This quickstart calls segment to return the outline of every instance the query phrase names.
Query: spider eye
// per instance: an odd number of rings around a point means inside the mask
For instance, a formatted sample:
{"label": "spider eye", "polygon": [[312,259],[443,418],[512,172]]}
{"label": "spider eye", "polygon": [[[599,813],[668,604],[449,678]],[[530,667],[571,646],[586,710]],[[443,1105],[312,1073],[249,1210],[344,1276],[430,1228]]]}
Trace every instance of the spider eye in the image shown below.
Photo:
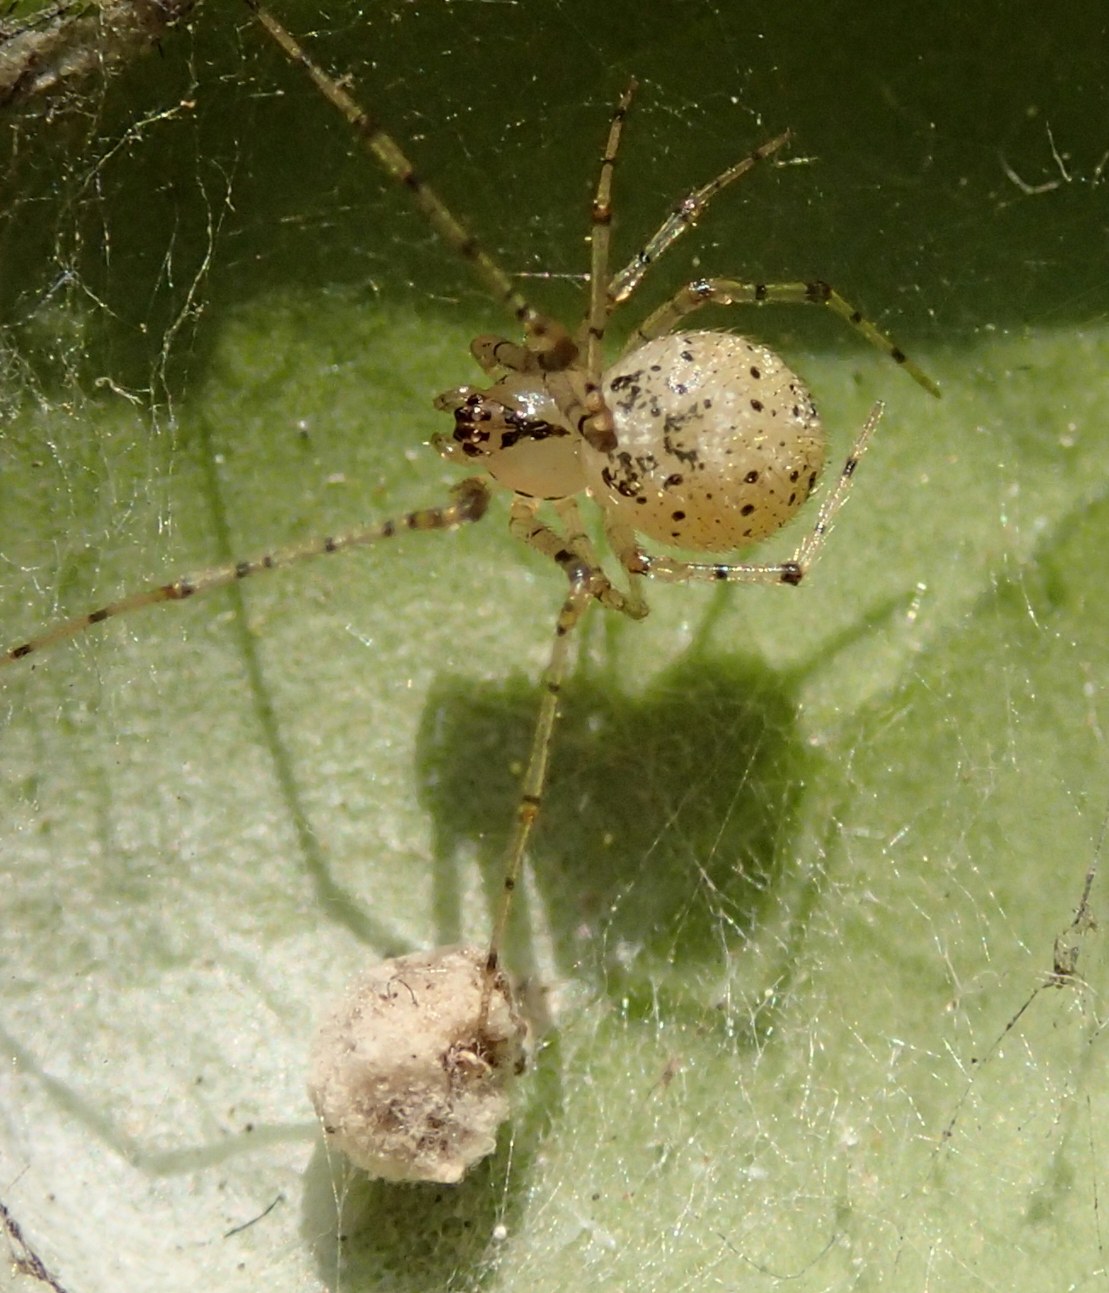
{"label": "spider eye", "polygon": [[494,417],[486,399],[481,393],[475,392],[454,410],[454,422],[453,440],[471,457],[490,452],[490,424]]}

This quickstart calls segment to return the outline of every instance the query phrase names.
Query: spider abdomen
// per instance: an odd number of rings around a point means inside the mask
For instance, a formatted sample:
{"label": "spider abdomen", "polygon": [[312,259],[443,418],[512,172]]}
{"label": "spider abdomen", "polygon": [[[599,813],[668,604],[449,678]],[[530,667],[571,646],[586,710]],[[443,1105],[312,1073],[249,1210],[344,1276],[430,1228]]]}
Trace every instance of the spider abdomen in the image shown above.
{"label": "spider abdomen", "polygon": [[581,457],[589,491],[606,510],[655,542],[706,552],[723,553],[747,546],[775,532],[800,508],[814,487],[824,463],[824,433],[814,404],[803,382],[770,350],[743,337],[721,332],[681,332],[653,339],[619,360],[605,375],[604,397],[614,416],[618,448],[608,456],[581,445]]}

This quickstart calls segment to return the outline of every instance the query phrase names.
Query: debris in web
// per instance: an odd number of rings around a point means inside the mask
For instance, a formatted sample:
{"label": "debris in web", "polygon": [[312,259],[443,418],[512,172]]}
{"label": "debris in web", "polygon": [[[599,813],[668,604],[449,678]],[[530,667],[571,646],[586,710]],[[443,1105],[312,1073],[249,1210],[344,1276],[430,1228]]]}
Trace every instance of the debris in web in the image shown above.
{"label": "debris in web", "polygon": [[56,1293],[66,1293],[65,1289],[26,1240],[18,1223],[4,1204],[0,1201],[0,1224],[6,1236],[9,1250],[11,1272],[13,1276],[23,1275],[44,1285]]}
{"label": "debris in web", "polygon": [[30,13],[21,13],[0,19],[0,109],[24,104],[93,75],[102,76],[141,54],[160,49],[159,43],[171,28],[189,16],[196,0],[103,0],[96,6],[57,0]]}
{"label": "debris in web", "polygon": [[396,1181],[458,1182],[471,1166],[494,1151],[498,1127],[508,1117],[510,1081],[525,1068],[527,1026],[514,1001],[511,987],[503,973],[496,976],[484,1023],[480,1023],[486,952],[474,947],[451,946],[383,961],[356,979],[320,1027],[312,1047],[308,1088],[328,1143],[373,1177]]}

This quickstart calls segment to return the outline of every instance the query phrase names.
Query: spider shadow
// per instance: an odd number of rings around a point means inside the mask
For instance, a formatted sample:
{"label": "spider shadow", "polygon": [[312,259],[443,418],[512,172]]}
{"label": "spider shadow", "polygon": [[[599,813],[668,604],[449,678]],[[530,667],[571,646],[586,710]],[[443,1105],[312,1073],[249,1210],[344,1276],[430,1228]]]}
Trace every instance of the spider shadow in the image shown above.
{"label": "spider shadow", "polygon": [[[698,643],[652,679],[638,695],[622,689],[607,671],[584,666],[566,683],[542,818],[530,847],[529,880],[517,890],[506,960],[518,975],[550,977],[551,965],[540,965],[531,931],[543,929],[559,976],[588,981],[597,992],[619,999],[655,997],[662,986],[712,980],[748,938],[774,892],[783,859],[791,857],[798,803],[815,755],[802,745],[796,724],[796,679],[776,674],[756,657],[711,653]],[[535,678],[515,676],[505,682],[479,684],[457,677],[440,677],[429,697],[416,750],[424,804],[435,825],[435,898],[438,935],[444,943],[463,939],[461,864],[477,859],[490,912],[500,899],[505,852],[518,796],[518,774],[527,756],[537,706]]]}

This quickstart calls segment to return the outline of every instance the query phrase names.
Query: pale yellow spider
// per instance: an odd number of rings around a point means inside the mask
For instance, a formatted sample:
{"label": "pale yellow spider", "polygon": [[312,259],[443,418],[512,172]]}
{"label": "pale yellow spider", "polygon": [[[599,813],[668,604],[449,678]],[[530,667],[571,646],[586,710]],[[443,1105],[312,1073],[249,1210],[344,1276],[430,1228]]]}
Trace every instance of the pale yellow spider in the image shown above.
{"label": "pale yellow spider", "polygon": [[[419,1140],[429,1118],[449,1125],[477,1086],[498,1101],[507,1070],[520,1067],[519,1024],[499,962],[512,896],[543,796],[571,634],[593,601],[638,620],[647,614],[641,579],[799,584],[816,559],[882,411],[876,404],[808,532],[789,559],[768,564],[718,559],[768,537],[792,517],[812,492],[825,462],[824,434],[813,400],[802,382],[773,351],[739,335],[686,328],[688,318],[704,305],[818,304],[832,309],[934,395],[938,388],[895,344],[824,282],[762,283],[707,277],[687,283],[632,331],[619,358],[606,367],[602,350],[609,317],[632,294],[657,258],[696,223],[717,193],[787,144],[789,132],[782,132],[676,204],[641,250],[616,274],[609,271],[613,172],[622,129],[636,86],[629,84],[613,112],[591,209],[589,286],[583,320],[573,332],[528,304],[502,268],[417,174],[403,150],[256,0],[244,0],[266,32],[345,117],[373,157],[410,196],[446,244],[467,262],[524,333],[522,342],[485,334],[472,341],[471,352],[490,384],[455,388],[437,397],[436,407],[453,418],[453,429],[433,442],[443,458],[480,472],[456,485],[452,502],[147,589],[49,630],[4,654],[8,664],[104,620],[155,602],[179,600],[306,558],[370,544],[405,530],[447,530],[479,519],[487,511],[493,483],[511,492],[509,529],[561,567],[570,588],[560,608],[504,870],[503,888],[487,951],[465,950],[458,1021],[428,1080],[446,1086],[430,1101],[410,1100],[411,1139]],[[405,1163],[403,1147],[359,1149],[342,1130],[343,1114],[329,1106],[320,1113],[326,1129],[363,1164],[384,1174],[452,1178],[493,1145],[487,1128],[463,1151],[447,1132],[431,1156]],[[401,958],[394,975],[377,973],[371,994],[415,1011],[400,1027],[418,1030],[432,994],[412,991],[410,958]],[[625,575],[622,587],[612,582],[587,535],[577,501],[585,496],[598,505],[608,545]],[[706,562],[650,553],[642,540],[717,556]],[[418,962],[422,984],[440,983],[434,955]]]}

